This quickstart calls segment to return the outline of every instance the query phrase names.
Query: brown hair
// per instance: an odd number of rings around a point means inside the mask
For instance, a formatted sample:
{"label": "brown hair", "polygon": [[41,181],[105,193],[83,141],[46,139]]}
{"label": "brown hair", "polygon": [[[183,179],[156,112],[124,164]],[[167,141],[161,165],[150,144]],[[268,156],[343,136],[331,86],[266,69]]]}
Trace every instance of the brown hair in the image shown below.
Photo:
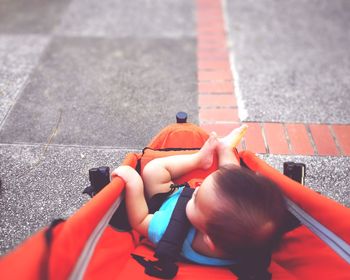
{"label": "brown hair", "polygon": [[286,210],[285,202],[280,190],[272,181],[247,169],[232,164],[220,167],[218,171],[214,173],[214,185],[216,194],[220,203],[214,207],[206,223],[207,233],[215,245],[229,255],[233,256],[245,250],[252,250],[267,246],[272,246],[275,241],[279,239],[279,230],[282,226]]}

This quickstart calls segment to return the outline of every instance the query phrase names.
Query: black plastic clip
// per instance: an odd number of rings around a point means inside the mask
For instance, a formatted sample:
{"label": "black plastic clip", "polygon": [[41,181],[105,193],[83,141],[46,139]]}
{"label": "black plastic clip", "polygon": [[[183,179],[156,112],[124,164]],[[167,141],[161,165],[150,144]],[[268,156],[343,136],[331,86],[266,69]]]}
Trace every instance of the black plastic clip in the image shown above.
{"label": "black plastic clip", "polygon": [[169,260],[163,259],[162,259],[155,261],[146,260],[144,257],[135,254],[131,254],[132,257],[140,264],[144,267],[145,267],[145,273],[148,275],[159,278],[164,279],[171,279],[175,277],[178,271],[178,266],[173,262]]}
{"label": "black plastic clip", "polygon": [[298,182],[303,185],[305,184],[306,166],[306,165],[302,163],[288,162],[284,162],[283,167],[283,174],[288,177]]}
{"label": "black plastic clip", "polygon": [[102,190],[110,181],[110,171],[109,167],[105,166],[100,167],[96,168],[91,168],[89,171],[89,178],[91,185],[84,189],[83,194],[87,194],[91,197],[95,196],[98,192]]}
{"label": "black plastic clip", "polygon": [[176,119],[177,123],[186,123],[187,121],[188,116],[186,112],[178,112],[176,115]]}

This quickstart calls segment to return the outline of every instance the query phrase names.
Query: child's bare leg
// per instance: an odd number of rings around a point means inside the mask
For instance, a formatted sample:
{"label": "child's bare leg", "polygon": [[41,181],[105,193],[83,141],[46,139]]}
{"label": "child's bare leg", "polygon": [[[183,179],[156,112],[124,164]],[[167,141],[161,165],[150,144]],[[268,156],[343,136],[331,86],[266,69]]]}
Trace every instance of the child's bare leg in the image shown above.
{"label": "child's bare leg", "polygon": [[226,136],[222,138],[218,138],[219,143],[217,147],[217,150],[219,162],[219,166],[222,166],[226,164],[233,164],[240,165],[233,151],[234,148],[238,145],[246,131],[247,127],[246,125],[239,126],[241,127],[235,129],[230,133]]}
{"label": "child's bare leg", "polygon": [[169,191],[169,187],[173,182],[173,180],[197,168],[208,169],[212,165],[214,152],[215,152],[218,142],[215,135],[211,135],[201,149],[197,153],[191,154],[177,155],[155,159],[148,163],[143,170],[142,176],[145,186],[145,190],[148,198],[151,198],[155,194]]}

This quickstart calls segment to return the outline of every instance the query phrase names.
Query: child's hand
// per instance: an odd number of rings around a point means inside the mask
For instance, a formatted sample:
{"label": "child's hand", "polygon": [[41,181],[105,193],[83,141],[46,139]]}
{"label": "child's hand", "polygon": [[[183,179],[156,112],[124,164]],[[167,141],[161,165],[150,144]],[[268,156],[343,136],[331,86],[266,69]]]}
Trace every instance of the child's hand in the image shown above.
{"label": "child's hand", "polygon": [[129,166],[125,165],[126,166],[120,166],[114,170],[111,174],[111,178],[112,180],[117,176],[123,179],[123,180],[127,185],[134,182],[135,180],[139,180],[140,179],[140,175],[136,172],[136,170]]}

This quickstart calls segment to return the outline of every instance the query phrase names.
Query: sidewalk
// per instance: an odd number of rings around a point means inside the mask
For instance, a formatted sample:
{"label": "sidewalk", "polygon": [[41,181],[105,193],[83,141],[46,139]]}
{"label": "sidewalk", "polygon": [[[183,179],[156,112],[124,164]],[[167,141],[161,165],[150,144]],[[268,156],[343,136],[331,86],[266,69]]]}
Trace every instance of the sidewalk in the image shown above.
{"label": "sidewalk", "polygon": [[[348,42],[340,39],[347,38],[350,23],[346,16],[350,8],[346,2],[337,0],[332,5],[320,0],[333,21],[329,28],[323,17],[329,15],[305,2],[299,8],[285,7],[277,1],[224,1],[212,0],[142,1],[103,0],[98,2],[91,0],[66,0],[57,2],[16,0],[8,2],[0,10],[0,176],[2,184],[0,191],[0,254],[5,253],[34,232],[59,217],[66,218],[89,199],[80,193],[89,184],[87,175],[90,168],[103,165],[117,167],[128,152],[141,150],[159,130],[173,121],[177,111],[187,111],[190,121],[222,134],[244,122],[249,124],[249,133],[240,148],[253,150],[279,170],[287,159],[307,163],[307,185],[349,206],[350,126],[349,98],[350,72]],[[309,30],[308,11],[314,13],[321,36],[316,29]],[[299,27],[298,37],[293,37],[289,26]]]}

